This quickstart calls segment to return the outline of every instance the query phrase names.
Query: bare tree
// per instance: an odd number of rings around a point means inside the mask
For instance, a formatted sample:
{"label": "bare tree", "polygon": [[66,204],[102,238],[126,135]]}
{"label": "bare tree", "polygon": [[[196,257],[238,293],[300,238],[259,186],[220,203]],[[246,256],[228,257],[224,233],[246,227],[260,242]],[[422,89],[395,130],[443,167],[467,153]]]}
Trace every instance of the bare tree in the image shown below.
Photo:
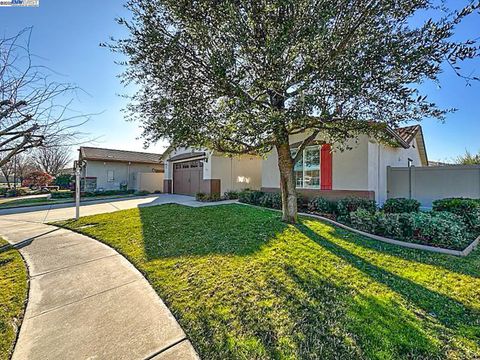
{"label": "bare tree", "polygon": [[5,179],[6,182],[9,189],[11,188],[11,179],[14,174],[14,162],[12,161],[10,161],[8,162],[2,166],[0,168],[1,173]]}
{"label": "bare tree", "polygon": [[70,106],[78,88],[71,84],[51,81],[53,72],[46,67],[33,64],[29,46],[32,28],[27,28],[13,37],[0,39],[0,166],[4,165],[16,155],[30,149],[52,144],[78,141],[80,134],[78,127],[87,121],[87,117],[71,110]]}
{"label": "bare tree", "polygon": [[37,168],[53,176],[57,176],[72,160],[69,149],[63,146],[53,146],[51,147],[41,147],[35,150],[32,155],[32,158]]}

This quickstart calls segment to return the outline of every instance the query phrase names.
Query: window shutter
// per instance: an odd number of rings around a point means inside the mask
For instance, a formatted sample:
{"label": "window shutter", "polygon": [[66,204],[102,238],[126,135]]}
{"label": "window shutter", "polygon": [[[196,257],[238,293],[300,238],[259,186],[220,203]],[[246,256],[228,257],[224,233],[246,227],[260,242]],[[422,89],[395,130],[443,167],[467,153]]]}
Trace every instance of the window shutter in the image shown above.
{"label": "window shutter", "polygon": [[321,148],[321,190],[332,190],[332,161],[331,144],[324,144]]}

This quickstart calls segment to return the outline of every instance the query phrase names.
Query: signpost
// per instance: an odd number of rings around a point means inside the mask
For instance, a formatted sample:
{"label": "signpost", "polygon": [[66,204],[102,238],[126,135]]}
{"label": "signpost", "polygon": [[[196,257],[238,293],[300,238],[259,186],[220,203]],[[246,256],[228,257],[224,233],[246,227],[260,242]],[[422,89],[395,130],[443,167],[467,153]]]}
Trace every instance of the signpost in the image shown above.
{"label": "signpost", "polygon": [[80,206],[81,186],[80,181],[82,168],[86,165],[86,161],[74,161],[75,183],[75,194],[76,210],[76,214],[75,219],[78,220],[80,216]]}

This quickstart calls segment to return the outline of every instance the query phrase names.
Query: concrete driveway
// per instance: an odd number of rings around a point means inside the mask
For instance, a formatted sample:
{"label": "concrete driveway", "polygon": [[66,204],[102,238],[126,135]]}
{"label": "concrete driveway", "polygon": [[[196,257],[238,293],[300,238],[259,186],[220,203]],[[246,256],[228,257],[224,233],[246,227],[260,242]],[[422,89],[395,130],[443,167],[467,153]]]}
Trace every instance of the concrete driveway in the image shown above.
{"label": "concrete driveway", "polygon": [[[64,204],[48,206],[0,210],[0,235],[19,249],[29,268],[30,286],[27,307],[12,359],[157,359],[198,359],[196,352],[174,317],[146,280],[126,259],[113,249],[93,239],[70,231],[45,224],[47,222],[72,218],[74,214],[74,206]],[[81,208],[81,216],[110,212],[142,206],[151,206],[169,203],[175,203],[190,206],[207,206],[219,203],[199,203],[187,196],[162,194],[155,196],[131,199],[90,202]]]}
{"label": "concrete driveway", "polygon": [[[133,198],[117,199],[110,199],[95,201],[88,201],[81,205],[80,216],[85,216],[111,212],[139,207],[153,206],[172,203],[193,207],[212,206],[222,204],[234,203],[236,201],[226,201],[206,203],[196,201],[194,197],[182,195],[170,194],[159,194],[150,196]],[[55,221],[71,219],[75,217],[75,206],[71,203],[66,204],[60,204],[41,206],[35,206],[0,210],[0,219],[9,220],[18,220],[28,222],[35,222],[46,223]]]}

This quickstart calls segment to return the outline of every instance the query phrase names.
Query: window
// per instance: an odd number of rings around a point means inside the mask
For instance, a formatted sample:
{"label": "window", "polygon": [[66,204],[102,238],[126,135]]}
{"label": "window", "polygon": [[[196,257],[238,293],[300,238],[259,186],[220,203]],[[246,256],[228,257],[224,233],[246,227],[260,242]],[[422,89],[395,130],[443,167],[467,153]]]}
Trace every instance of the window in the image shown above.
{"label": "window", "polygon": [[[312,146],[306,148],[300,158],[296,163],[294,167],[294,172],[296,183],[297,188],[307,188],[320,189],[320,146]],[[296,150],[292,150],[292,156],[296,156]]]}
{"label": "window", "polygon": [[114,171],[112,170],[107,170],[107,182],[113,182],[114,180]]}

